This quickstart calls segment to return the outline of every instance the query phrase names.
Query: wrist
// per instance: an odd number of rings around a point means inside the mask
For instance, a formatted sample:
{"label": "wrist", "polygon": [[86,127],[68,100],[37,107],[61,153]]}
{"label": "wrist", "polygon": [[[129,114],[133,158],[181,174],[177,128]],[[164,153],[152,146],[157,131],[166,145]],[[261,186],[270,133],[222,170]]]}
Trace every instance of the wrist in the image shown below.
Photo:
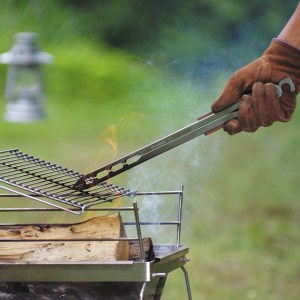
{"label": "wrist", "polygon": [[300,56],[300,49],[296,47],[289,43],[278,38],[273,38],[272,41],[277,43],[287,48],[288,48],[293,51],[297,53],[298,52]]}
{"label": "wrist", "polygon": [[291,78],[296,86],[300,88],[300,50],[285,42],[277,38],[273,39],[269,47],[265,52],[264,55],[273,69],[283,74],[285,74]]}

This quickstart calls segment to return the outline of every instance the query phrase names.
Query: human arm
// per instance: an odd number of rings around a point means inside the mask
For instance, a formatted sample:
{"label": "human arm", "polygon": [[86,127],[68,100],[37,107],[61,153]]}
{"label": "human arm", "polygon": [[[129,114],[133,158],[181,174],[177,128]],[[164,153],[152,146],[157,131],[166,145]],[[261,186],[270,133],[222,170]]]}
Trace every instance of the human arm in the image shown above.
{"label": "human arm", "polygon": [[[276,39],[273,39],[269,47],[260,58],[252,62],[239,70],[230,78],[221,94],[212,105],[212,111],[216,112],[232,104],[241,99],[238,118],[230,121],[224,126],[224,130],[230,134],[234,134],[241,131],[254,132],[261,126],[269,126],[275,121],[281,121],[285,122],[290,120],[294,111],[296,104],[296,95],[298,94],[300,86],[300,5],[299,3],[294,13],[282,31]],[[290,77],[296,87],[296,92],[291,92],[287,87],[283,86],[284,93],[280,99],[276,95],[275,84],[287,77]]]}
{"label": "human arm", "polygon": [[295,11],[290,19],[286,25],[278,36],[278,39],[296,48],[296,49],[300,49],[300,37],[299,33],[300,27],[300,3],[299,3]]}

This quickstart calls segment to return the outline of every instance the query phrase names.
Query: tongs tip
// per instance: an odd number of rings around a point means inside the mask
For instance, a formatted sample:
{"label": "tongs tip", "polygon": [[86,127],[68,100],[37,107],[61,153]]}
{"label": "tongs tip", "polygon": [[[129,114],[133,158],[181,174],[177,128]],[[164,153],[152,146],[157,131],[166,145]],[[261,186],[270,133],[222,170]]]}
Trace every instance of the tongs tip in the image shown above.
{"label": "tongs tip", "polygon": [[85,179],[86,179],[84,175],[80,177],[73,186],[74,189],[80,191],[82,191],[86,186]]}

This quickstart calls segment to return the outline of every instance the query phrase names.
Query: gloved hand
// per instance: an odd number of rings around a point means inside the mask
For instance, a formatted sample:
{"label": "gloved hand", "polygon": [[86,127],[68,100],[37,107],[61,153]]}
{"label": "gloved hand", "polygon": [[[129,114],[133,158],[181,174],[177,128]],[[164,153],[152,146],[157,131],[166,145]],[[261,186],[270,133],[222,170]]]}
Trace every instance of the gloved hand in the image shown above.
{"label": "gloved hand", "polygon": [[[261,57],[237,71],[228,81],[222,93],[212,105],[212,111],[217,112],[236,102],[241,98],[241,102],[237,119],[232,120],[224,125],[224,130],[230,134],[234,134],[241,131],[254,132],[261,126],[269,126],[275,121],[280,121],[285,122],[290,120],[294,111],[296,104],[296,95],[298,94],[300,85],[300,50],[297,49],[277,39],[274,38],[270,46]],[[283,94],[279,99],[276,95],[275,83],[277,84],[286,77],[290,77],[296,88],[296,92],[291,92],[289,86],[283,86]]]}

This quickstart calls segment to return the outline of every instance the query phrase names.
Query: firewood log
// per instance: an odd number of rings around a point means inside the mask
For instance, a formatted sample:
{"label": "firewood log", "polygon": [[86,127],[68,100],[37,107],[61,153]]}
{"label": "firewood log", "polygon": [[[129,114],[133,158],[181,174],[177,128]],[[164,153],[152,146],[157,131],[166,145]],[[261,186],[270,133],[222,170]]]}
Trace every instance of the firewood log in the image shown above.
{"label": "firewood log", "polygon": [[[86,241],[83,239],[115,238],[126,237],[126,235],[120,214],[113,214],[104,216],[96,217],[80,223],[51,225],[46,224],[42,225],[4,225],[0,226],[0,262],[6,261],[15,261],[27,263],[40,262],[45,261],[49,262],[60,261],[105,261],[128,260],[129,256],[129,246],[127,241]],[[80,241],[72,241],[72,240],[80,239]],[[38,241],[40,240],[51,240],[49,241]],[[10,240],[9,242],[4,240]]]}
{"label": "firewood log", "polygon": [[[112,215],[99,216],[80,223],[68,224],[9,225],[0,225],[0,262],[32,263],[47,262],[52,262],[101,261],[136,260],[141,258],[140,250],[138,241],[89,241],[89,239],[100,239],[125,238],[126,234],[120,214],[110,214]],[[143,245],[146,260],[150,260],[154,259],[153,247],[151,238],[143,238]]]}

